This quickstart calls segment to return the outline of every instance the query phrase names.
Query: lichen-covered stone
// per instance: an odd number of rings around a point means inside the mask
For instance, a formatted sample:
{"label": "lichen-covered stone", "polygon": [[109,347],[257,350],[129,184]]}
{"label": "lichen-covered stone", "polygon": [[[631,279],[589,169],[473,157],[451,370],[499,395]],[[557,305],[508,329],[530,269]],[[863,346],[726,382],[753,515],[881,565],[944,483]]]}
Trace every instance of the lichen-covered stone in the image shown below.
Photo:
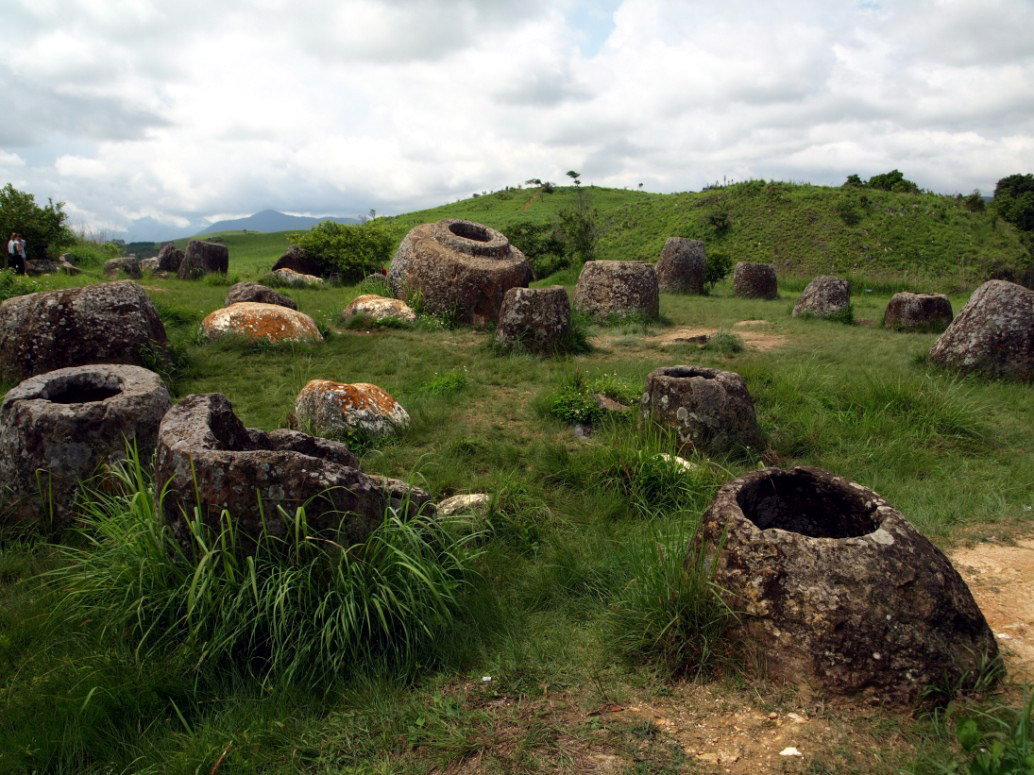
{"label": "lichen-covered stone", "polygon": [[530,265],[525,256],[500,233],[488,227],[465,220],[448,219],[431,224],[424,224],[414,228],[405,237],[392,260],[388,273],[388,280],[394,295],[406,301],[418,297],[427,312],[450,317],[457,322],[478,325],[496,322],[506,291],[514,287],[526,287],[531,277]]}
{"label": "lichen-covered stone", "polygon": [[297,245],[292,245],[276,262],[272,268],[273,272],[286,268],[301,274],[322,277],[323,273],[321,265],[314,259],[308,256],[305,250]]}
{"label": "lichen-covered stone", "polygon": [[78,288],[29,294],[9,299],[0,304],[0,371],[17,380],[68,366],[96,363],[126,363],[149,366],[165,358],[167,341],[166,332],[154,305],[143,289],[132,280],[83,286]]}
{"label": "lichen-covered stone", "polygon": [[409,426],[410,418],[405,409],[388,393],[378,386],[366,383],[345,384],[328,380],[311,380],[303,388],[295,400],[294,411],[296,419],[300,425],[320,434],[329,435],[346,435],[356,430],[371,436],[386,436],[400,432]]}
{"label": "lichen-covered stone", "polygon": [[79,481],[93,475],[101,465],[124,459],[127,441],[134,442],[142,460],[149,460],[155,448],[159,423],[171,404],[169,394],[158,375],[139,366],[100,364],[64,368],[31,377],[8,392],[0,408],[0,501],[8,501],[0,507],[0,524],[36,524],[59,530],[74,518],[74,497]]}
{"label": "lichen-covered stone", "polygon": [[190,240],[177,272],[178,279],[196,279],[210,273],[217,273],[226,274],[228,270],[228,248],[224,245],[217,243],[198,240]]}
{"label": "lichen-covered stone", "polygon": [[318,276],[300,273],[290,268],[280,268],[271,273],[276,278],[279,283],[294,287],[303,287],[322,286],[324,282],[322,278]]}
{"label": "lichen-covered stone", "polygon": [[285,307],[292,310],[297,310],[297,305],[293,300],[282,294],[261,284],[253,282],[242,282],[234,285],[229,288],[224,306],[228,307],[241,302],[252,302],[264,304],[271,304]]}
{"label": "lichen-covered stone", "polygon": [[184,251],[178,248],[172,243],[166,243],[161,248],[157,256],[159,265],[157,270],[165,272],[178,272],[183,261],[184,257]]}
{"label": "lichen-covered stone", "polygon": [[121,272],[134,279],[140,279],[142,275],[140,263],[136,258],[126,257],[118,257],[107,260],[104,265],[103,271],[106,276],[115,277]]}
{"label": "lichen-covered stone", "polygon": [[892,297],[886,309],[883,322],[884,327],[904,331],[943,331],[953,321],[953,311],[950,300],[944,294],[925,294],[905,292],[899,292]]}
{"label": "lichen-covered stone", "polygon": [[311,317],[294,309],[279,305],[254,302],[240,302],[216,310],[205,317],[201,324],[200,331],[205,337],[212,338],[230,335],[276,343],[290,341],[323,341],[323,336]]}
{"label": "lichen-covered stone", "polygon": [[778,295],[778,289],[775,268],[768,264],[744,262],[738,262],[735,267],[733,281],[733,293],[737,296],[747,298],[775,299]]}
{"label": "lichen-covered stone", "polygon": [[491,495],[483,493],[456,494],[437,503],[437,513],[443,516],[453,516],[466,514],[478,516],[483,516],[487,514],[491,505],[492,499]]}
{"label": "lichen-covered stone", "polygon": [[196,506],[205,525],[217,530],[223,510],[230,512],[240,532],[239,552],[247,553],[254,548],[246,539],[258,537],[264,529],[274,536],[289,537],[289,524],[278,517],[280,509],[292,516],[299,507],[305,507],[308,530],[305,539],[313,535],[331,539],[345,546],[365,540],[383,518],[386,509],[405,487],[403,483],[381,478],[375,481],[359,470],[358,461],[346,445],[291,430],[262,431],[246,428],[234,414],[230,401],[222,394],[197,394],[186,397],[166,414],[159,429],[155,474],[156,493],[167,487],[160,509],[181,543],[190,545],[188,522]]}
{"label": "lichen-covered stone", "polygon": [[571,322],[570,304],[565,290],[561,285],[545,288],[512,288],[506,292],[500,313],[495,335],[496,342],[503,347],[513,347],[517,346],[538,352],[554,352],[561,348],[570,330]]}
{"label": "lichen-covered stone", "polygon": [[942,366],[983,373],[989,376],[1029,381],[1034,380],[1034,291],[1004,280],[992,280],[983,284],[974,292],[965,306],[935,343],[929,354],[930,360]]}
{"label": "lichen-covered stone", "polygon": [[644,422],[653,422],[677,432],[681,450],[696,450],[715,453],[736,451],[744,447],[759,447],[760,437],[752,399],[742,378],[737,373],[704,367],[680,365],[655,369],[648,375],[641,403],[640,415]]}
{"label": "lichen-covered stone", "polygon": [[159,268],[160,263],[158,257],[153,257],[147,258],[139,260],[139,267],[142,272],[154,273],[160,271]]}
{"label": "lichen-covered stone", "polygon": [[669,237],[665,242],[656,266],[658,284],[661,291],[672,293],[701,294],[705,293],[706,273],[706,250],[703,241],[677,237]]}
{"label": "lichen-covered stone", "polygon": [[832,276],[820,276],[813,279],[804,290],[793,308],[792,317],[807,316],[822,318],[832,318],[847,315],[850,309],[850,287],[846,281]]}
{"label": "lichen-covered stone", "polygon": [[659,315],[659,290],[656,272],[653,266],[644,262],[628,261],[586,261],[576,283],[573,305],[576,309],[599,321],[605,321],[609,319],[636,316],[652,319]]}
{"label": "lichen-covered stone", "polygon": [[713,581],[737,616],[733,632],[773,678],[796,683],[808,683],[829,694],[863,694],[880,703],[910,705],[930,687],[972,687],[998,653],[995,639],[965,584],[946,557],[885,500],[871,490],[820,469],[799,467],[789,472],[772,468],[750,473],[721,487],[704,516],[696,540],[712,555]]}
{"label": "lichen-covered stone", "polygon": [[415,313],[406,303],[399,299],[385,297],[373,294],[364,294],[353,299],[345,308],[342,314],[346,319],[356,316],[361,316],[374,320],[396,319],[404,322],[415,323],[417,318]]}

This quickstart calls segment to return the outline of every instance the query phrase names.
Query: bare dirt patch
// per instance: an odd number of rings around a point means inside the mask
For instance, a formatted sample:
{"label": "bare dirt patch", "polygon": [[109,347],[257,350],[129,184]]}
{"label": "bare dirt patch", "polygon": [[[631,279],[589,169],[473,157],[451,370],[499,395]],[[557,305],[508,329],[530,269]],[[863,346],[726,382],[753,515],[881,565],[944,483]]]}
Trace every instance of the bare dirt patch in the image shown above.
{"label": "bare dirt patch", "polygon": [[1034,683],[1034,538],[1027,538],[1010,545],[994,542],[988,542],[957,550],[952,556],[953,563],[968,585],[997,639],[1001,649],[1010,681],[1016,683]]}
{"label": "bare dirt patch", "polygon": [[[644,343],[665,346],[694,343],[703,344],[711,337],[718,333],[718,329],[712,328],[680,327],[657,336],[644,338]],[[781,348],[787,345],[790,338],[784,335],[746,329],[736,332],[748,348],[765,352]]]}

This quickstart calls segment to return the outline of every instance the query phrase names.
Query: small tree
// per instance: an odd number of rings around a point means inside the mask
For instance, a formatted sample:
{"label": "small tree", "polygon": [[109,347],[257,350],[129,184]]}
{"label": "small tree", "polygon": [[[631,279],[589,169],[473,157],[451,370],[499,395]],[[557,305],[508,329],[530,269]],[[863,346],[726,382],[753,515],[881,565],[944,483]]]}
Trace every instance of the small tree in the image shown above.
{"label": "small tree", "polygon": [[44,207],[37,206],[32,194],[16,190],[9,182],[4,188],[0,189],[0,235],[5,246],[10,233],[17,232],[23,236],[26,241],[29,258],[42,258],[49,254],[56,254],[62,247],[72,244],[76,239],[66,225],[67,215],[63,210],[63,202],[54,203],[50,198]]}
{"label": "small tree", "polygon": [[576,186],[580,186],[580,173],[574,170],[570,170],[565,174],[571,178]]}
{"label": "small tree", "polygon": [[899,170],[895,169],[892,171],[871,177],[867,183],[868,187],[872,188],[900,193],[919,193],[919,188],[917,184],[905,178],[903,174]]}
{"label": "small tree", "polygon": [[592,205],[586,192],[579,189],[574,208],[564,208],[557,213],[559,237],[565,246],[565,253],[581,262],[595,259],[598,242],[602,232],[599,213]]}

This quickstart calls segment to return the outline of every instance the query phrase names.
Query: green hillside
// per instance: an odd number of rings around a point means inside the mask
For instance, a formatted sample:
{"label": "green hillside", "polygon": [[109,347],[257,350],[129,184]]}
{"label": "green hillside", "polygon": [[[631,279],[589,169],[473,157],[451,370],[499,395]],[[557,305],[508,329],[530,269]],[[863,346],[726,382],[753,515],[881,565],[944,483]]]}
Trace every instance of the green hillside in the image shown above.
{"label": "green hillside", "polygon": [[[889,192],[864,188],[837,188],[752,180],[696,193],[656,194],[618,189],[559,187],[549,194],[537,189],[510,189],[408,214],[384,218],[399,240],[415,225],[444,218],[463,218],[483,223],[504,232],[519,222],[544,223],[555,221],[562,210],[576,208],[582,196],[597,213],[602,232],[598,258],[655,261],[667,237],[675,235],[704,240],[711,253],[721,253],[733,260],[774,263],[782,275],[806,277],[821,273],[860,274],[870,278],[936,278],[941,285],[972,286],[995,274],[1019,276],[1029,259],[1014,227],[989,212],[972,212],[954,197]],[[233,271],[244,276],[262,275],[289,245],[289,233],[228,232],[207,237],[229,245]]]}

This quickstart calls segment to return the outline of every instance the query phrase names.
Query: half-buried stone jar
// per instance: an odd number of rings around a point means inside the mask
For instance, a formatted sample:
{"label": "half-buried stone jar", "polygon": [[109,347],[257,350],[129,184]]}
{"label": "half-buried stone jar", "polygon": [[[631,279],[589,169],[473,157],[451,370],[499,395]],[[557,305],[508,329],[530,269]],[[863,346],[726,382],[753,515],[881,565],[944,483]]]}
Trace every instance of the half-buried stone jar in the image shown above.
{"label": "half-buried stone jar", "polygon": [[741,376],[732,372],[697,366],[678,365],[655,369],[648,375],[641,403],[641,420],[676,430],[681,451],[698,450],[705,453],[726,453],[760,445],[760,437],[752,399]]}
{"label": "half-buried stone jar", "polygon": [[0,511],[0,524],[36,524],[47,529],[59,530],[73,520],[75,492],[81,480],[89,479],[103,464],[124,460],[129,442],[134,443],[141,460],[149,460],[155,448],[159,425],[171,403],[169,394],[158,375],[139,366],[100,364],[63,368],[29,378],[8,392],[0,408],[0,482],[4,490],[0,498],[8,501]]}
{"label": "half-buried stone jar", "polygon": [[810,685],[828,694],[862,694],[879,703],[908,705],[937,687],[974,687],[997,661],[996,641],[966,585],[946,557],[886,501],[872,490],[817,468],[769,469],[752,472],[723,486],[705,514],[694,542],[712,556],[713,579],[737,617],[732,636],[752,652],[771,678]]}
{"label": "half-buried stone jar", "polygon": [[481,325],[496,322],[506,291],[514,287],[526,287],[531,278],[530,265],[523,253],[510,243],[503,234],[486,226],[466,220],[449,219],[415,227],[404,238],[393,258],[387,276],[393,294],[411,304],[418,299],[426,312],[451,317],[455,322]]}

